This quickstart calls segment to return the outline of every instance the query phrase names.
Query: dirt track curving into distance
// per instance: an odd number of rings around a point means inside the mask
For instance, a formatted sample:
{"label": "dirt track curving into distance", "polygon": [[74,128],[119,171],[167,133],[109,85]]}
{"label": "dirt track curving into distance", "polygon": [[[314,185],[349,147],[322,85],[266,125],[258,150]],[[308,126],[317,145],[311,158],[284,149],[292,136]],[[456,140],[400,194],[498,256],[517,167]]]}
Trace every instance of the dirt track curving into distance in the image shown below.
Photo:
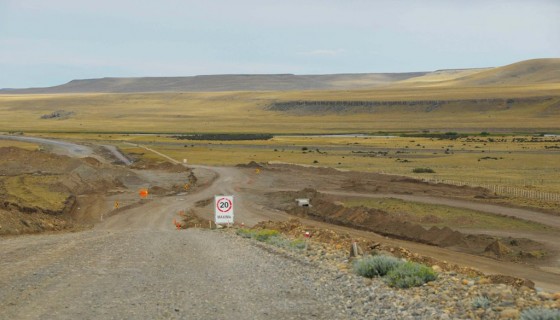
{"label": "dirt track curving into distance", "polygon": [[[169,318],[194,317],[238,318],[249,313],[254,319],[302,317],[328,318],[332,313],[329,305],[320,301],[302,280],[309,276],[305,270],[287,270],[281,266],[286,263],[218,233],[193,230],[177,231],[173,223],[179,211],[194,208],[196,201],[208,199],[218,194],[234,194],[236,221],[251,225],[263,220],[287,220],[293,216],[262,206],[262,195],[268,188],[283,187],[274,185],[276,177],[270,172],[255,173],[253,169],[192,166],[203,187],[190,193],[171,196],[156,196],[138,205],[112,215],[107,212],[104,219],[91,230],[72,233],[44,235],[28,235],[0,238],[0,306],[2,317],[23,319],[46,318],[70,319],[83,318]],[[549,269],[545,270],[525,265],[504,262],[427,245],[386,238],[372,233],[305,219],[303,223],[335,230],[405,248],[417,253],[465,266],[470,266],[489,274],[502,274],[531,279],[540,288],[552,291],[560,291],[560,276]],[[211,211],[203,208],[199,212],[206,218],[211,218]]]}

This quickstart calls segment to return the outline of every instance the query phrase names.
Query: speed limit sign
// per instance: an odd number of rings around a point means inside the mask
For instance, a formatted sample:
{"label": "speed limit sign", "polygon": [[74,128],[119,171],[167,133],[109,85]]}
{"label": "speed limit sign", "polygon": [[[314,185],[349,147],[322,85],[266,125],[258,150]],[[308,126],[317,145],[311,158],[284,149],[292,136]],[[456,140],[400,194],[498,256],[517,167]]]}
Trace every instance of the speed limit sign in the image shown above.
{"label": "speed limit sign", "polygon": [[234,220],[233,200],[233,196],[215,196],[215,224],[233,224]]}

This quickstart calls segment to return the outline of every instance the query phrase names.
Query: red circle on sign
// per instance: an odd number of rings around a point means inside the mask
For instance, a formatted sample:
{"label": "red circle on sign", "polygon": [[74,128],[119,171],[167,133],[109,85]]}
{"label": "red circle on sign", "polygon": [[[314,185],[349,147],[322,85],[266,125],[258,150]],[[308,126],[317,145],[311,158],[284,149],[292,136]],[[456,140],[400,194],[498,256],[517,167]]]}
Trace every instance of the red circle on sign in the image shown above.
{"label": "red circle on sign", "polygon": [[217,201],[217,207],[218,211],[225,213],[231,211],[232,207],[232,201],[227,198],[222,198]]}

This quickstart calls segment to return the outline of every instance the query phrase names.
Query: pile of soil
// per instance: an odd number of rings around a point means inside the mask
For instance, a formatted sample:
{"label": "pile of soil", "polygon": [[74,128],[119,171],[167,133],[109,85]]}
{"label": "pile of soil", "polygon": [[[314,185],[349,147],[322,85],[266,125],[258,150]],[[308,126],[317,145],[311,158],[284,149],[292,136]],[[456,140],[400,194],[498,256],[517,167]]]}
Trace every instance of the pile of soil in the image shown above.
{"label": "pile of soil", "polygon": [[[465,234],[447,227],[433,227],[426,229],[418,224],[409,222],[401,216],[389,214],[382,210],[363,207],[345,207],[330,201],[328,197],[312,189],[305,189],[299,192],[277,192],[269,195],[270,198],[275,198],[270,202],[279,204],[277,208],[299,217],[309,218],[330,223],[374,232],[385,236],[437,246],[475,254],[488,254],[487,248],[494,242],[501,239],[492,236]],[[534,255],[530,257],[524,253],[538,250],[546,253],[545,245],[526,239],[516,239],[508,238],[500,240],[506,243],[516,243],[509,251],[503,250],[490,256],[497,259],[512,261],[527,261],[538,257]],[[298,207],[293,199],[298,198],[310,198],[311,207]]]}
{"label": "pile of soil", "polygon": [[[125,181],[134,177],[135,173],[127,169],[119,168],[104,164],[94,158],[89,157],[80,159],[39,151],[33,151],[12,147],[0,148],[0,204],[0,234],[11,234],[32,233],[52,230],[56,231],[76,228],[80,226],[74,219],[74,213],[79,205],[77,199],[81,196],[89,196],[106,194],[112,190],[124,188]],[[27,194],[24,190],[33,189],[34,185],[26,185],[29,176],[41,182],[41,186],[50,192],[66,198],[62,206],[51,204],[47,201],[39,206],[26,199],[33,199],[33,193]],[[14,192],[8,181],[13,182],[15,178],[18,183],[17,187],[21,189]],[[25,196],[17,196],[21,193]]]}
{"label": "pile of soil", "polygon": [[193,228],[208,228],[212,225],[209,224],[207,219],[203,219],[197,214],[195,210],[192,209],[185,212],[183,211],[178,214],[182,217],[181,218],[182,222],[180,222],[180,225],[182,229]]}
{"label": "pile of soil", "polygon": [[479,187],[459,186],[444,184],[435,184],[408,177],[376,173],[348,171],[343,171],[332,168],[312,167],[304,167],[296,165],[284,164],[269,164],[265,167],[269,173],[275,172],[275,186],[278,188],[304,188],[311,187],[323,190],[333,190],[348,191],[362,193],[381,193],[410,194],[464,198],[495,198],[494,193],[489,190]]}
{"label": "pile of soil", "polygon": [[168,172],[177,173],[188,172],[189,170],[188,168],[180,164],[175,164],[165,161],[160,162],[156,161],[149,161],[144,159],[140,159],[131,164],[130,168],[134,169],[149,170],[158,170]]}
{"label": "pile of soil", "polygon": [[73,230],[77,227],[72,219],[65,215],[53,215],[39,212],[37,213],[26,213],[12,209],[4,209],[0,208],[0,235],[16,235],[26,233],[35,233],[49,231]]}
{"label": "pile of soil", "polygon": [[263,168],[263,165],[260,164],[254,161],[250,161],[249,163],[245,164],[237,164],[236,167],[243,168],[261,169]]}
{"label": "pile of soil", "polygon": [[506,284],[518,287],[525,286],[530,288],[534,288],[534,284],[530,280],[502,275],[485,275],[475,269],[461,266],[444,261],[438,260],[428,256],[419,255],[401,247],[393,247],[386,244],[360,238],[351,237],[347,234],[332,230],[303,225],[299,219],[291,219],[288,221],[263,221],[253,227],[255,229],[271,229],[280,231],[284,235],[297,238],[302,236],[305,231],[310,232],[312,241],[323,243],[328,245],[329,250],[343,250],[349,247],[352,242],[356,242],[358,246],[364,249],[364,253],[369,254],[378,254],[381,250],[383,254],[395,256],[430,266],[437,266],[443,271],[449,271],[457,272],[474,277],[485,277],[490,283],[501,284]]}

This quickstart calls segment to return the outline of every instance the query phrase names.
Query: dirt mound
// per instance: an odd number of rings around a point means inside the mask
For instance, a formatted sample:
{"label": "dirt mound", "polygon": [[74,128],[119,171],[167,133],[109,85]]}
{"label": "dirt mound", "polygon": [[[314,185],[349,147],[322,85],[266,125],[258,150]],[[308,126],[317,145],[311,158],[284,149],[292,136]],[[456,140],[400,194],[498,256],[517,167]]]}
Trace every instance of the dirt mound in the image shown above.
{"label": "dirt mound", "polygon": [[89,197],[101,197],[117,189],[125,188],[125,181],[135,178],[135,173],[127,169],[105,165],[94,158],[90,157],[79,159],[38,151],[32,151],[11,147],[13,148],[0,148],[0,224],[2,228],[0,234],[10,234],[31,233],[51,230],[56,231],[75,227],[84,220],[74,223],[73,217],[77,218],[79,207],[83,207],[85,199]]}
{"label": "dirt mound", "polygon": [[[545,248],[542,244],[525,239],[506,239],[502,240],[517,245],[515,252],[507,252],[504,245],[496,238],[484,235],[468,235],[447,227],[440,228],[435,226],[427,229],[418,224],[409,222],[405,216],[391,215],[381,210],[362,207],[345,207],[330,201],[327,195],[322,194],[312,189],[305,189],[298,192],[279,192],[267,195],[273,199],[270,203],[279,203],[277,209],[284,210],[293,215],[322,221],[363,230],[372,231],[379,234],[405,240],[428,244],[476,254],[484,254],[490,250],[494,258],[513,261],[527,260],[538,258],[534,253],[531,258],[526,252],[539,252]],[[311,207],[300,207],[296,205],[294,199],[302,197],[310,198]]]}
{"label": "dirt mound", "polygon": [[43,213],[32,213],[34,214],[25,213],[15,210],[6,210],[0,208],[0,235],[15,235],[27,233],[35,233],[49,231],[58,231],[70,229],[75,229],[75,224],[68,216],[55,216]]}
{"label": "dirt mound", "polygon": [[[304,237],[305,232],[309,232],[312,239],[323,243],[336,244],[342,244],[346,247],[352,242],[352,238],[347,234],[343,234],[332,230],[308,226],[304,226],[298,219],[291,219],[287,221],[263,221],[254,226],[255,229],[272,229],[280,231],[281,233],[289,235],[293,237]],[[363,246],[367,248],[367,245]]]}
{"label": "dirt mound", "polygon": [[243,168],[247,168],[260,169],[264,168],[262,167],[264,166],[254,161],[252,161],[246,164],[237,164],[236,167]]}
{"label": "dirt mound", "polygon": [[312,186],[326,190],[336,190],[363,193],[383,193],[428,195],[437,197],[480,198],[492,198],[496,196],[490,191],[484,188],[431,183],[409,177],[367,172],[343,171],[332,168],[306,167],[296,165],[284,164],[268,164],[266,167],[269,172],[274,172],[281,175],[281,178],[275,181],[279,188],[302,188]]}
{"label": "dirt mound", "polygon": [[81,160],[71,158],[66,156],[51,154],[51,153],[27,150],[14,147],[2,147],[0,150],[0,175],[11,175],[9,176],[24,174],[35,173],[40,172],[40,173],[63,174],[74,169],[81,164]]}
{"label": "dirt mound", "polygon": [[212,224],[209,224],[208,220],[206,219],[201,218],[194,209],[190,209],[192,210],[178,212],[181,217],[181,221],[178,224],[180,228],[184,229],[191,228],[208,228],[212,226]]}
{"label": "dirt mound", "polygon": [[102,163],[98,160],[96,158],[90,157],[84,157],[86,158],[82,158],[82,162],[83,161],[88,164],[94,167],[101,167]]}
{"label": "dirt mound", "polygon": [[264,221],[259,223],[252,228],[257,229],[270,229],[277,230],[286,235],[297,238],[302,237],[305,232],[310,232],[312,241],[327,244],[327,251],[333,251],[342,250],[349,247],[352,242],[356,242],[366,252],[372,252],[377,255],[381,250],[385,254],[391,255],[424,264],[430,266],[436,265],[444,271],[451,271],[456,272],[474,277],[483,277],[492,283],[499,284],[507,284],[518,288],[524,286],[534,289],[534,284],[530,280],[502,275],[486,275],[475,269],[454,264],[431,257],[418,254],[401,247],[395,247],[386,244],[365,239],[358,237],[351,237],[347,233],[310,226],[303,225],[298,219],[291,219],[288,221]]}
{"label": "dirt mound", "polygon": [[496,240],[490,244],[485,248],[484,252],[495,256],[499,258],[503,258],[504,257],[512,252],[512,250],[508,248],[505,244],[498,240]]}
{"label": "dirt mound", "polygon": [[141,159],[134,162],[135,163],[129,167],[133,169],[150,170],[158,170],[175,173],[188,172],[190,169],[180,164],[174,164],[166,161],[162,162],[148,161],[144,159]]}

